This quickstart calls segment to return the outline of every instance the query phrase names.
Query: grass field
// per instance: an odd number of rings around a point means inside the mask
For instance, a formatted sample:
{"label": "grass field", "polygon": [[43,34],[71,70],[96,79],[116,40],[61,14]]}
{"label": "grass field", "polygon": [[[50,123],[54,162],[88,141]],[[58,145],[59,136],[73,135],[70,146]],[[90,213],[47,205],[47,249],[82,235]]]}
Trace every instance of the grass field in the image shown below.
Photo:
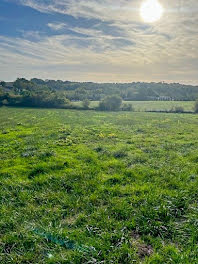
{"label": "grass field", "polygon": [[[172,108],[177,107],[183,107],[185,111],[189,111],[194,112],[194,103],[196,102],[190,101],[125,101],[125,103],[133,104],[132,105],[135,111],[139,112],[146,111],[170,111]],[[97,107],[99,103],[100,102],[94,101],[93,100],[90,104],[90,107]],[[78,106],[83,104],[80,102],[73,102],[71,103]]]}
{"label": "grass field", "polygon": [[109,113],[90,111],[30,109],[10,108],[2,107],[0,111],[0,200],[1,207],[0,228],[0,263],[36,263],[70,263],[78,264],[82,263],[129,264],[136,263],[151,264],[198,264],[198,209],[197,205],[198,179],[198,115],[120,112]]}

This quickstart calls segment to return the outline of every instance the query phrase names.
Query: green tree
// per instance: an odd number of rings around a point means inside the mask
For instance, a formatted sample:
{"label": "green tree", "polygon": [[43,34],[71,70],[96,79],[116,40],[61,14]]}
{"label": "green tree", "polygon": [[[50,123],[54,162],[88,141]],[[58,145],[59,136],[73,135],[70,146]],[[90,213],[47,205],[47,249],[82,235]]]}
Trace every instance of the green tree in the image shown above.
{"label": "green tree", "polygon": [[113,96],[109,96],[105,97],[101,102],[100,100],[99,106],[99,110],[106,111],[116,111],[120,110],[120,108],[122,104],[122,99],[121,97],[116,95],[111,95]]}
{"label": "green tree", "polygon": [[66,92],[64,91],[58,91],[54,89],[48,87],[45,83],[41,84],[37,84],[42,82],[40,81],[36,81],[36,82],[25,80],[27,79],[22,78],[18,78],[13,84],[13,88],[14,94],[9,99],[9,104],[12,105],[24,106],[33,107],[46,107],[51,108],[49,107],[62,108],[69,107],[69,101],[66,97]]}
{"label": "green tree", "polygon": [[4,86],[0,87],[0,106],[4,105],[7,100],[9,96],[9,94],[5,92],[3,87]]}
{"label": "green tree", "polygon": [[3,87],[7,86],[6,85],[6,82],[4,81],[0,81],[0,85]]}

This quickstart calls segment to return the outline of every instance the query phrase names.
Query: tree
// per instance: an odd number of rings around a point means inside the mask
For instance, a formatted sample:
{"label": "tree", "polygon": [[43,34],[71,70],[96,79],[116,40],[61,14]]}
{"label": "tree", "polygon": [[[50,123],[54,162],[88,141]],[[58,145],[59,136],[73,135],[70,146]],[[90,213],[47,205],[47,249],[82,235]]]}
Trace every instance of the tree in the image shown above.
{"label": "tree", "polygon": [[2,81],[0,81],[0,85],[3,87],[7,86],[6,85],[6,82]]}
{"label": "tree", "polygon": [[121,97],[116,95],[111,95],[113,96],[109,96],[105,97],[101,102],[100,100],[99,106],[99,110],[106,111],[116,111],[120,110],[121,105],[122,103],[122,99]]}
{"label": "tree", "polygon": [[195,103],[194,108],[195,113],[198,113],[198,99]]}
{"label": "tree", "polygon": [[13,84],[13,91],[14,93],[9,95],[11,95],[8,99],[9,105],[15,106],[14,105],[29,107],[46,107],[51,108],[49,107],[61,108],[70,107],[69,102],[69,101],[66,96],[66,92],[64,91],[58,91],[49,87],[45,84],[45,82],[42,84],[38,84],[38,82],[41,83],[40,79],[35,82],[26,80],[27,79],[22,78],[18,78]]}
{"label": "tree", "polygon": [[1,88],[4,86],[0,87],[0,106],[4,105],[7,100],[9,96],[9,94],[4,91],[4,88]]}
{"label": "tree", "polygon": [[88,99],[84,99],[86,100],[83,100],[82,105],[84,109],[89,109],[90,101]]}

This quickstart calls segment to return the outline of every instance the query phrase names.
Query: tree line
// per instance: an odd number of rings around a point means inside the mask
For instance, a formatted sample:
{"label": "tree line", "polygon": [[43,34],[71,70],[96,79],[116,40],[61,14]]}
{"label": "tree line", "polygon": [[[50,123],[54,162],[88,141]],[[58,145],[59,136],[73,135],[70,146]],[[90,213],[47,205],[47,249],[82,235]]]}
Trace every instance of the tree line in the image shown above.
{"label": "tree line", "polygon": [[34,78],[30,81],[39,85],[46,85],[49,87],[58,91],[67,91],[67,98],[73,101],[82,101],[88,99],[94,101],[98,101],[102,100],[105,96],[118,95],[125,101],[144,101],[163,100],[188,101],[195,101],[198,97],[198,86],[186,85],[175,83],[168,84],[163,82],[155,83],[154,82],[150,83],[139,82],[127,83],[109,83],[77,82],[73,82],[57,80],[43,80]]}
{"label": "tree line", "polygon": [[66,94],[64,91],[56,91],[56,90],[49,87],[45,84],[41,85],[39,85],[31,81],[29,81],[23,78],[19,78],[21,79],[18,79],[14,82],[10,84],[11,83],[0,82],[0,105],[18,106],[27,107],[56,107],[60,108],[70,104],[70,101],[67,99]]}
{"label": "tree line", "polygon": [[100,101],[98,108],[99,110],[108,111],[114,111],[118,110],[129,111],[133,110],[131,104],[122,103],[125,101],[173,100],[194,101],[198,98],[198,86],[176,84],[158,83],[127,83],[123,84],[111,83],[102,84],[89,82],[85,83],[81,83],[65,81],[44,80],[33,78],[35,79],[28,80],[24,78],[19,78],[13,82],[8,82],[0,81],[0,106],[5,105],[11,106],[57,108],[80,108],[71,103],[74,101],[82,101],[81,109],[90,109],[90,101]]}

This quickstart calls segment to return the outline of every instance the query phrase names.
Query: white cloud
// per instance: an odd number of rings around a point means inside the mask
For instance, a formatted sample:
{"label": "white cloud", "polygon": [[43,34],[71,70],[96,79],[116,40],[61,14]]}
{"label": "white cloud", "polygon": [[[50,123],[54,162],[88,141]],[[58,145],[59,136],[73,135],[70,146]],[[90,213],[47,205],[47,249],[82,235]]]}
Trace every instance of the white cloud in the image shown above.
{"label": "white cloud", "polygon": [[98,19],[106,21],[110,21],[115,19],[125,21],[127,20],[132,21],[137,20],[138,16],[137,11],[140,5],[140,1],[136,0],[129,1],[125,0],[113,0],[115,1],[109,0],[44,0],[46,1],[40,0],[19,0],[22,4],[30,7],[42,12],[52,13],[52,12],[71,15],[75,17],[82,17]]}
{"label": "white cloud", "polygon": [[[24,5],[29,6],[42,12],[66,14],[71,15],[75,17],[79,17],[92,18],[101,20],[106,21],[111,21],[134,22],[141,22],[139,11],[140,6],[143,1],[137,0],[130,0],[132,1],[124,0],[67,0],[18,0]],[[190,0],[186,1],[182,0],[174,0],[176,1],[168,0],[159,0],[164,7],[166,14],[175,14],[179,13],[181,17],[188,15],[189,17],[193,14],[196,15],[198,10],[198,2],[195,0]]]}
{"label": "white cloud", "polygon": [[48,25],[47,23],[48,27],[55,31],[58,31],[63,29],[67,27],[67,24],[63,23],[48,23]]}
{"label": "white cloud", "polygon": [[[197,82],[198,52],[197,53],[198,40],[197,36],[198,32],[198,2],[195,0],[184,1],[160,0],[166,12],[161,20],[149,26],[144,24],[140,19],[138,9],[141,2],[138,0],[126,1],[128,0],[69,0],[21,0],[22,3],[42,12],[52,12],[71,15],[77,17],[82,17],[88,19],[94,18],[100,20],[103,26],[99,23],[93,27],[86,28],[82,25],[73,27],[65,23],[48,23],[48,27],[57,32],[66,28],[81,35],[55,35],[50,37],[39,36],[39,32],[35,33],[37,38],[37,42],[33,42],[18,38],[19,39],[0,37],[0,54],[3,54],[0,60],[0,67],[4,69],[0,74],[0,80],[9,75],[7,69],[11,66],[9,72],[14,77],[18,75],[35,76],[46,78],[57,78],[78,80],[105,81],[158,81],[162,80],[169,81]],[[104,31],[105,23],[116,29],[119,34],[113,34]],[[27,36],[34,32],[26,32]]]}

